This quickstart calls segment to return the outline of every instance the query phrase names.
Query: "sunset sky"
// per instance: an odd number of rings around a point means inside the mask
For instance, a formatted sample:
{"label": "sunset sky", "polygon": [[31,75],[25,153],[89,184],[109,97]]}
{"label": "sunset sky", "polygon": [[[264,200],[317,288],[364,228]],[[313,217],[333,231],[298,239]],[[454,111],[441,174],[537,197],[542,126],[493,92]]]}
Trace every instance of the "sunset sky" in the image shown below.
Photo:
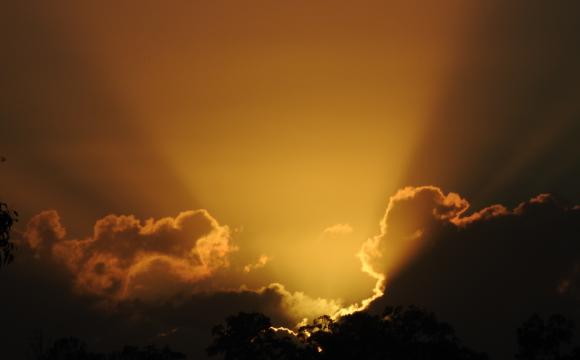
{"label": "sunset sky", "polygon": [[[14,340],[11,355],[24,353],[25,340],[39,330],[47,337],[77,335],[96,348],[141,341],[167,343],[198,358],[207,344],[211,325],[243,309],[263,311],[289,328],[306,317],[378,307],[391,302],[423,303],[450,320],[473,346],[499,354],[511,353],[501,339],[475,340],[477,331],[462,323],[486,317],[469,309],[488,303],[504,304],[506,314],[517,308],[520,323],[528,311],[570,311],[579,317],[577,278],[580,249],[580,145],[580,5],[565,1],[205,1],[4,1],[0,6],[0,156],[0,200],[21,213],[14,233],[19,249],[14,263],[0,270],[1,306],[15,309],[0,338]],[[462,302],[460,293],[475,293],[473,274],[482,283],[502,275],[520,285],[500,285]],[[509,296],[516,287],[526,294],[540,293],[548,300],[521,307]],[[107,334],[115,326],[127,336]],[[458,302],[465,307],[445,310]]]}

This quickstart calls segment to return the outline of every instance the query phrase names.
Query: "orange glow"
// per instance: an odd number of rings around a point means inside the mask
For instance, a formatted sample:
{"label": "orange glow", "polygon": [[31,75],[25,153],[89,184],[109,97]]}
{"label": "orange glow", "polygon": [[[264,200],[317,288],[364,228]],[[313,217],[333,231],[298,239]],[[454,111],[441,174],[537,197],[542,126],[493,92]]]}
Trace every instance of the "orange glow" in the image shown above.
{"label": "orange glow", "polygon": [[[34,225],[26,237],[40,257],[52,255],[71,269],[79,290],[115,299],[158,296],[149,288],[160,287],[168,294],[181,287],[266,289],[271,284],[284,284],[286,307],[306,317],[318,311],[340,314],[363,308],[383,293],[387,279],[419,251],[422,237],[421,223],[426,220],[411,213],[390,215],[391,203],[413,196],[414,189],[404,189],[385,203],[402,185],[414,154],[439,103],[441,93],[466,42],[466,30],[479,15],[480,6],[454,0],[446,4],[416,6],[405,1],[366,1],[364,6],[341,0],[330,4],[302,1],[283,3],[260,2],[258,7],[231,1],[202,3],[182,2],[155,12],[147,10],[152,3],[110,9],[86,2],[71,2],[61,10],[40,4],[38,12],[50,30],[75,29],[60,35],[82,70],[67,82],[93,85],[91,91],[70,93],[43,73],[20,74],[34,84],[48,84],[33,89],[47,98],[47,113],[58,118],[59,141],[51,144],[50,160],[60,170],[44,174],[46,186],[32,186],[28,171],[8,171],[7,184],[19,184],[13,197],[23,204],[34,197],[31,214],[50,207],[60,212],[43,218],[53,240],[41,242]],[[442,208],[463,207],[458,195],[444,195]],[[385,214],[377,236],[377,222],[386,206],[391,221],[387,236]],[[57,186],[60,173],[70,184],[59,190]],[[384,236],[398,240],[382,250]],[[66,220],[68,236],[57,218],[59,213]],[[184,212],[174,218],[165,217],[185,209],[208,209]],[[459,213],[437,213],[444,219],[457,217]],[[38,194],[19,194],[21,188],[34,189]],[[79,129],[79,120],[95,126]],[[97,218],[93,233],[86,232]]]}
{"label": "orange glow", "polygon": [[[87,189],[55,191],[56,186],[38,187],[39,194],[10,196],[22,204],[33,196],[35,209],[55,208],[67,219],[68,229],[74,238],[85,236],[86,229],[105,214],[134,214],[136,218],[161,217],[188,209],[204,208],[223,223],[236,230],[234,240],[242,250],[236,255],[242,265],[253,264],[262,254],[270,259],[264,267],[248,273],[246,281],[251,285],[276,282],[317,297],[340,299],[347,303],[365,299],[375,280],[359,272],[360,264],[356,256],[361,241],[375,234],[376,220],[388,196],[399,188],[412,151],[436,102],[443,83],[464,40],[461,31],[476,14],[477,7],[458,2],[419,7],[403,1],[388,2],[371,1],[355,6],[349,1],[334,1],[332,5],[307,1],[274,3],[260,2],[256,7],[229,0],[209,3],[182,2],[154,11],[147,10],[153,3],[106,8],[91,2],[70,2],[62,8],[40,5],[41,20],[58,28],[75,29],[62,38],[100,90],[86,100],[82,91],[67,95],[66,89],[35,89],[52,97],[50,102],[71,117],[59,116],[59,128],[67,140],[52,146],[51,158],[72,182],[82,183]],[[20,184],[14,189],[31,188],[29,174],[10,170],[6,181]],[[33,82],[58,86],[59,82],[42,80],[46,74],[26,73]],[[101,124],[98,129],[78,130],[78,118],[87,124]],[[342,229],[328,230],[335,224],[349,224]],[[55,175],[45,175],[47,185],[53,183]],[[82,194],[94,194],[94,199],[80,200]],[[79,201],[91,202],[92,206],[79,206]],[[400,33],[402,24],[410,29]]]}
{"label": "orange glow", "polygon": [[73,274],[79,291],[97,294],[107,300],[140,298],[149,300],[174,295],[179,289],[207,278],[219,269],[229,267],[229,254],[237,250],[230,242],[230,232],[228,226],[222,226],[205,210],[181,212],[176,218],[150,219],[143,223],[133,216],[120,216],[110,215],[96,222],[92,236],[83,240],[65,239],[66,233],[55,210],[44,212],[34,217],[30,222],[24,236],[31,248],[37,252],[38,256],[52,256],[58,262],[65,264]]}

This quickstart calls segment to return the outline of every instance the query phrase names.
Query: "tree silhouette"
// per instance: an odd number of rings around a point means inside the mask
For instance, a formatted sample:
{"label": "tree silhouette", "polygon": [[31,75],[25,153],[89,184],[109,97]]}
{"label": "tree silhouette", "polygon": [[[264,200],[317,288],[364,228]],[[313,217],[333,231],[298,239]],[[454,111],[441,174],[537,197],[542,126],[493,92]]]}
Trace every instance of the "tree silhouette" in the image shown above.
{"label": "tree silhouette", "polygon": [[[17,212],[9,209],[7,203],[0,202],[0,267],[4,266],[13,261],[13,253],[15,248],[14,244],[11,240],[10,234],[12,226],[17,220],[18,216]],[[0,156],[0,162],[5,162],[6,160],[5,156]]]}
{"label": "tree silhouette", "polygon": [[225,326],[221,325],[215,326],[212,331],[214,339],[211,345],[206,349],[209,356],[223,355],[224,360],[248,360],[253,359],[258,360],[275,359],[296,360],[313,358],[315,351],[302,342],[294,335],[283,330],[277,331],[272,328],[270,319],[261,313],[247,313],[241,312],[237,315],[228,317]]}
{"label": "tree silhouette", "polygon": [[13,261],[13,254],[15,247],[10,235],[13,224],[17,221],[18,213],[8,208],[7,204],[0,202],[0,267],[4,266]]}
{"label": "tree silhouette", "polygon": [[297,334],[270,328],[270,321],[266,316],[256,313],[249,314],[243,313],[227,318],[225,327],[220,325],[213,329],[214,340],[208,349],[209,356],[223,354],[225,360],[263,359],[408,359],[423,359],[474,360],[487,359],[486,355],[472,351],[461,345],[452,328],[448,324],[438,321],[433,314],[412,306],[407,308],[399,307],[387,307],[382,317],[361,312],[345,316],[335,321],[328,316],[323,316],[314,320],[311,324],[301,327]]}
{"label": "tree silhouette", "polygon": [[250,359],[256,351],[254,344],[255,339],[260,333],[265,331],[271,327],[271,320],[264,315],[257,313],[247,313],[241,312],[235,316],[229,316],[226,320],[226,326],[221,325],[217,325],[211,330],[214,337],[214,341],[207,349],[208,355],[213,356],[222,353],[225,360],[236,359]]}
{"label": "tree silhouette", "polygon": [[159,348],[153,345],[150,345],[142,349],[131,346],[125,346],[121,352],[113,352],[105,355],[104,359],[109,360],[177,360],[186,359],[185,355],[181,353],[173,351],[168,347]]}
{"label": "tree silhouette", "polygon": [[48,348],[46,352],[40,354],[37,360],[87,360],[100,359],[95,354],[91,354],[87,352],[85,344],[77,338],[70,337],[66,338],[63,338],[56,341]]}
{"label": "tree silhouette", "polygon": [[116,351],[108,353],[96,353],[88,351],[85,343],[78,339],[73,337],[67,337],[56,341],[45,351],[35,349],[36,356],[36,360],[179,360],[186,359],[185,355],[181,353],[173,351],[167,347],[161,348],[152,345],[142,348],[131,346],[126,346],[120,351]]}
{"label": "tree silhouette", "polygon": [[486,359],[487,355],[474,352],[461,345],[451,326],[437,320],[433,313],[428,312],[413,306],[408,307],[387,307],[381,317],[362,312],[358,312],[341,318],[334,323],[329,317],[324,317],[310,325],[302,328],[301,332],[307,331],[312,334],[306,340],[321,350],[319,354],[319,359]]}
{"label": "tree silhouette", "polygon": [[[557,360],[580,359],[580,348],[570,349],[575,328],[574,322],[558,314],[550,316],[550,318],[545,322],[539,315],[535,314],[521,325],[517,330],[518,348],[516,359],[521,360]],[[566,347],[571,350],[569,354],[564,354]]]}

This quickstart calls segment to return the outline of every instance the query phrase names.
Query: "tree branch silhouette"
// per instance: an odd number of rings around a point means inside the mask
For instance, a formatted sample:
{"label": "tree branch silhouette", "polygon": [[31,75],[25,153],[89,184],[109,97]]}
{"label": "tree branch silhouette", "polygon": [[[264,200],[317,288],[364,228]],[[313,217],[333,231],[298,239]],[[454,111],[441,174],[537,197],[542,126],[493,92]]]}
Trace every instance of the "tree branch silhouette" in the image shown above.
{"label": "tree branch silhouette", "polygon": [[[15,211],[10,209],[6,203],[0,202],[0,268],[12,262],[14,258],[14,254],[15,246],[11,239],[11,229],[14,224],[18,219],[18,213]],[[0,155],[0,162],[5,162],[6,158]]]}

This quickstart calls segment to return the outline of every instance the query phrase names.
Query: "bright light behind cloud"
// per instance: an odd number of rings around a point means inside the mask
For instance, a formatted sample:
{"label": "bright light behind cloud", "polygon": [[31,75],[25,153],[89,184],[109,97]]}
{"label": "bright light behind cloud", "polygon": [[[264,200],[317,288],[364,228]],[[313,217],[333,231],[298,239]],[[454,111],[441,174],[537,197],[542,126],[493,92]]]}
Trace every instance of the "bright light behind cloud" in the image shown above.
{"label": "bright light behind cloud", "polygon": [[[232,241],[229,227],[221,225],[206,210],[184,211],[174,218],[150,219],[143,222],[131,215],[125,216],[109,215],[96,222],[91,236],[84,239],[66,239],[66,232],[57,211],[45,211],[32,218],[23,237],[27,246],[32,250],[36,257],[67,268],[72,275],[74,287],[78,293],[95,295],[108,304],[129,300],[154,302],[170,299],[180,294],[190,294],[202,291],[231,291],[248,290],[259,294],[274,293],[281,298],[280,309],[296,320],[330,314],[336,317],[365,309],[375,300],[383,295],[389,279],[428,245],[423,238],[433,222],[448,221],[459,226],[478,220],[488,213],[492,216],[505,214],[505,209],[496,212],[497,206],[468,217],[460,218],[470,204],[455,193],[445,194],[437,187],[427,186],[416,188],[404,188],[391,197],[379,227],[380,232],[364,242],[357,241],[348,246],[340,243],[353,233],[353,229],[348,223],[340,223],[325,228],[317,240],[310,244],[314,257],[303,256],[292,264],[294,273],[306,266],[318,284],[338,284],[323,277],[329,275],[343,285],[332,287],[333,291],[353,288],[358,282],[352,279],[353,274],[367,274],[373,282],[367,285],[364,296],[356,300],[340,298],[329,296],[323,297],[303,291],[291,291],[283,284],[274,282],[256,289],[250,289],[244,282],[238,283],[238,290],[220,282],[216,277],[218,273],[228,271],[242,280],[241,273],[251,274],[267,266],[272,259],[263,253],[255,263],[235,267],[230,271],[230,256],[239,249]],[[349,253],[352,260],[357,254],[358,270],[349,269],[341,253]],[[293,279],[287,273],[284,280]],[[538,198],[537,202],[544,202],[545,198]],[[215,278],[210,284],[204,281]]]}
{"label": "bright light behind cloud", "polygon": [[[42,112],[49,130],[59,129],[57,133],[41,137],[41,149],[25,148],[29,162],[60,170],[45,172],[43,186],[34,186],[30,169],[8,169],[8,184],[17,184],[14,201],[32,209],[31,214],[47,208],[57,208],[69,221],[69,232],[81,238],[94,221],[107,213],[132,214],[139,218],[162,217],[192,208],[203,208],[232,229],[243,228],[236,238],[243,247],[237,255],[242,265],[254,264],[261,254],[272,258],[265,267],[248,273],[248,282],[256,284],[259,280],[284,283],[291,291],[303,291],[314,296],[352,301],[366,297],[370,280],[358,271],[356,252],[361,240],[372,236],[386,198],[397,189],[424,126],[435,107],[444,81],[464,40],[461,30],[474,14],[474,7],[451,4],[417,8],[403,1],[386,4],[371,1],[367,7],[339,1],[332,6],[302,1],[248,7],[239,2],[181,3],[151,11],[145,5],[109,8],[87,2],[71,2],[60,11],[48,6],[39,6],[44,33],[35,35],[40,44],[55,40],[47,59],[73,58],[78,67],[61,66],[71,70],[63,82],[61,72],[20,73],[48,87],[22,90],[47,98],[38,104],[53,104]],[[347,223],[355,230],[331,240],[319,237],[328,226]],[[414,25],[407,34],[398,32],[401,24]],[[19,192],[20,188],[34,189],[35,194]],[[39,58],[33,50],[25,59]],[[88,126],[79,131],[79,119]],[[44,148],[53,149],[48,160]],[[76,31],[58,32],[65,27]],[[43,108],[33,103],[30,109]]]}

